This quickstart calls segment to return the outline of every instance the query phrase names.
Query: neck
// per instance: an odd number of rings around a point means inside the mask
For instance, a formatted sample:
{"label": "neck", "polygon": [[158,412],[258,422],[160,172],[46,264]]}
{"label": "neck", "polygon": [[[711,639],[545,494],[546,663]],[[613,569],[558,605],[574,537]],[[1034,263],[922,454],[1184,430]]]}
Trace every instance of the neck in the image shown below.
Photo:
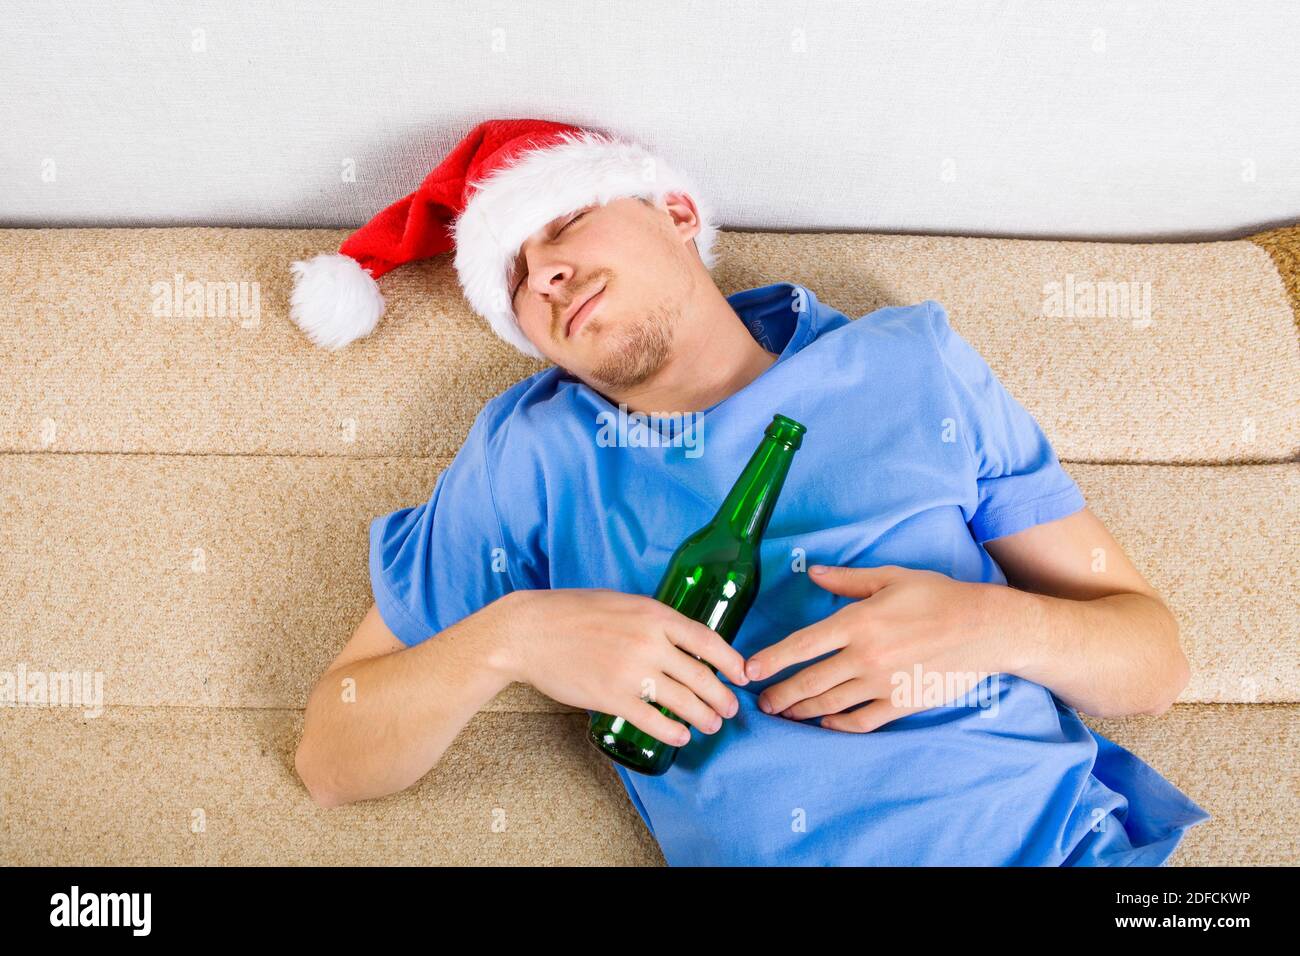
{"label": "neck", "polygon": [[764,349],[747,330],[742,320],[711,280],[696,284],[701,293],[689,302],[674,338],[674,358],[654,375],[633,389],[605,393],[612,402],[625,404],[629,411],[663,415],[698,411],[724,400],[756,379],[777,360],[777,355]]}

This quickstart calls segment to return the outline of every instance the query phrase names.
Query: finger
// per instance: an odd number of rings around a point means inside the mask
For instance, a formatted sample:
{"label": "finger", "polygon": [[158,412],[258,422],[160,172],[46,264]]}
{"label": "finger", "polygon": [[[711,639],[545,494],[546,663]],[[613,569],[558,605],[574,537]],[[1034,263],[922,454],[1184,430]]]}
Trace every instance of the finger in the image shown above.
{"label": "finger", "polygon": [[907,569],[890,565],[874,567],[855,567],[814,565],[809,568],[810,578],[820,586],[833,593],[852,597],[865,598],[872,596],[882,588],[897,580]]}
{"label": "finger", "polygon": [[664,666],[664,672],[682,684],[714,710],[720,718],[729,718],[739,711],[739,702],[734,693],[721,682],[707,664],[679,648],[670,648]]}
{"label": "finger", "polygon": [[714,733],[721,727],[722,718],[715,710],[688,687],[664,673],[656,679],[652,689],[654,702],[669,709],[680,718],[708,734]]}
{"label": "finger", "polygon": [[899,708],[894,706],[887,697],[873,700],[852,712],[827,715],[821,719],[820,724],[823,728],[846,732],[859,733],[871,732],[892,721],[925,708]]}
{"label": "finger", "polygon": [[779,672],[794,664],[810,660],[846,646],[848,640],[842,633],[842,622],[837,613],[791,633],[784,639],[757,652],[749,658],[745,665],[745,672],[751,680],[761,679]]}
{"label": "finger", "polygon": [[744,657],[724,640],[719,634],[700,622],[695,621],[671,608],[666,609],[671,613],[667,620],[666,635],[674,645],[710,664],[735,683],[742,686],[748,683],[744,667]]}
{"label": "finger", "polygon": [[655,705],[633,697],[624,707],[617,708],[612,712],[639,730],[670,746],[683,746],[691,741],[690,730],[682,723],[662,713]]}
{"label": "finger", "polygon": [[874,693],[870,681],[863,678],[853,678],[835,686],[817,696],[798,701],[779,713],[788,719],[803,720],[830,714],[836,714],[874,698]]}
{"label": "finger", "polygon": [[853,664],[842,654],[836,653],[826,659],[804,668],[787,678],[764,689],[759,696],[758,702],[760,709],[767,713],[776,714],[803,700],[814,697],[860,675],[854,672]]}

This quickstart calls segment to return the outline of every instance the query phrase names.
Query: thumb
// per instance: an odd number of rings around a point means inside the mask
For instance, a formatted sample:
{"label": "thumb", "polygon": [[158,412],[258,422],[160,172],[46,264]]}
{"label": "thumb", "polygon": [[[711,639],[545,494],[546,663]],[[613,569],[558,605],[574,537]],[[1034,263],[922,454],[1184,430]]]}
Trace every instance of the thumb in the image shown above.
{"label": "thumb", "polygon": [[813,565],[809,569],[811,578],[820,586],[833,593],[851,597],[868,598],[894,580],[901,569],[895,566],[859,567]]}

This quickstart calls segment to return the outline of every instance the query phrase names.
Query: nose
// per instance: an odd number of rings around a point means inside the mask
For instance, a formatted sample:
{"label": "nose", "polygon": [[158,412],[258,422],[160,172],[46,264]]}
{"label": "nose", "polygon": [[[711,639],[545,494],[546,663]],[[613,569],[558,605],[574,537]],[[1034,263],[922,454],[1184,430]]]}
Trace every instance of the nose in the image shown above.
{"label": "nose", "polygon": [[561,290],[571,282],[574,274],[574,268],[567,263],[550,257],[547,261],[537,263],[535,267],[530,267],[528,282],[531,288],[542,296],[549,297]]}

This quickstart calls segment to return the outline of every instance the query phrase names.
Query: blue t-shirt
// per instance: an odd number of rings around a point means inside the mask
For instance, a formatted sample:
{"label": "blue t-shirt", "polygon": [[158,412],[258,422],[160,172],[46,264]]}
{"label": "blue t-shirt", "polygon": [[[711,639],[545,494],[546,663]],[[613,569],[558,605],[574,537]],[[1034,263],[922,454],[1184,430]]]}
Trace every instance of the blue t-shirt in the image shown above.
{"label": "blue t-shirt", "polygon": [[[1007,583],[982,543],[1078,512],[1085,502],[1035,421],[1002,387],[980,356],[953,330],[938,302],[880,309],[855,321],[821,303],[805,286],[781,283],[733,294],[728,300],[758,342],[780,357],[756,379],[701,414],[693,431],[660,421],[610,428],[620,410],[595,390],[557,366],[535,374],[488,402],[426,503],[378,518],[370,526],[370,568],[375,599],[386,625],[408,646],[422,642],[513,589],[600,587],[652,595],[677,544],[712,517],[776,412],[808,426],[761,545],[761,589],[733,644],[746,657],[850,603],[812,582],[803,569],[815,563],[852,566],[898,565],[941,572],[961,581]],[[714,736],[697,732],[663,776],[648,777],[614,766],[670,865],[1157,865],[1168,858],[1187,829],[1209,815],[1135,755],[1092,731],[1045,687],[1007,674],[991,675],[960,704],[909,714],[867,734],[847,733],[764,713],[756,705],[761,688],[788,678],[806,663],[734,689],[741,708]]]}

